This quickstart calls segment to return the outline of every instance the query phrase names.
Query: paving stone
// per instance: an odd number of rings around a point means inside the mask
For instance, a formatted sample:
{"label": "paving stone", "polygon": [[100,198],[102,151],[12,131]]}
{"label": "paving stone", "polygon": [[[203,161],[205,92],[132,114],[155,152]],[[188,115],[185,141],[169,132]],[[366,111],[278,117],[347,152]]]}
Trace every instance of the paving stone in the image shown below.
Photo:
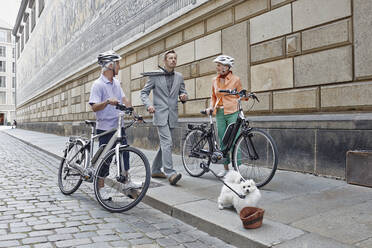
{"label": "paving stone", "polygon": [[47,238],[45,237],[33,237],[35,238],[30,238],[22,239],[22,243],[25,244],[32,244],[46,242],[47,240]]}
{"label": "paving stone", "polygon": [[56,241],[60,241],[69,239],[73,239],[73,236],[70,234],[54,234],[56,235],[52,235],[48,236],[48,240],[53,242]]}
{"label": "paving stone", "polygon": [[86,244],[90,244],[91,243],[90,239],[84,238],[86,239],[76,239],[61,241],[56,242],[56,247],[69,247],[82,245]]}
{"label": "paving stone", "polygon": [[11,240],[7,241],[0,241],[0,247],[4,247],[6,248],[14,246],[16,246],[20,245],[20,242],[16,240]]}
{"label": "paving stone", "polygon": [[116,235],[106,235],[102,236],[97,236],[92,238],[93,241],[96,242],[111,241],[115,241],[120,240],[120,237]]}
{"label": "paving stone", "polygon": [[54,233],[53,231],[32,231],[34,232],[30,232],[28,233],[30,237],[43,236],[50,235]]}

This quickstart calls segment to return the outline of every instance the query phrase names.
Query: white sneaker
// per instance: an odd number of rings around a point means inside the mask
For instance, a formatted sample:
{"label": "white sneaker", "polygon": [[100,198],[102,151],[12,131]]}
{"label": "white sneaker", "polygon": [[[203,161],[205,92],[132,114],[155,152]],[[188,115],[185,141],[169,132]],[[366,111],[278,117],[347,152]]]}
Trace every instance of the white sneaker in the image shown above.
{"label": "white sneaker", "polygon": [[142,188],[143,184],[141,183],[136,182],[129,180],[124,184],[124,185],[123,189],[125,190],[134,189],[138,189]]}
{"label": "white sneaker", "polygon": [[227,173],[229,170],[226,170],[224,169],[220,171],[217,175],[219,178],[223,178]]}

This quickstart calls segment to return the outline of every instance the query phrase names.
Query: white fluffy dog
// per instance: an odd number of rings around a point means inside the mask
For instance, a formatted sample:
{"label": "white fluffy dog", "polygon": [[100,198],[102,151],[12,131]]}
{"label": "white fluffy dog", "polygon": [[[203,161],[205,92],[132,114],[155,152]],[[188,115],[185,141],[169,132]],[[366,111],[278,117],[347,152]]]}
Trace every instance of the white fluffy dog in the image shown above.
{"label": "white fluffy dog", "polygon": [[240,194],[245,196],[244,200],[238,196],[232,191],[224,185],[221,190],[220,196],[218,198],[218,206],[220,210],[227,208],[234,207],[239,215],[242,208],[249,206],[256,208],[257,204],[261,197],[261,194],[254,181],[250,179],[251,180],[242,181],[239,173],[235,171],[230,171],[225,177],[224,182]]}

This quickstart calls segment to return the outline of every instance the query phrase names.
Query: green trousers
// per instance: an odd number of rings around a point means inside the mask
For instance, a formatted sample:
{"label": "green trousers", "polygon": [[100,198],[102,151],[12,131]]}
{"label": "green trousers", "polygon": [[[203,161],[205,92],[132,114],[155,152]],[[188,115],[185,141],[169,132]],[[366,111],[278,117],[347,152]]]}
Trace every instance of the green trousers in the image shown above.
{"label": "green trousers", "polygon": [[[226,146],[222,141],[225,132],[229,124],[234,123],[236,122],[238,115],[238,111],[234,113],[225,115],[224,113],[224,109],[217,109],[216,118],[217,127],[217,131],[221,148],[221,150],[224,150]],[[226,159],[224,163],[226,165],[230,163],[230,152],[229,152]],[[238,164],[240,164],[240,153],[238,153]],[[240,130],[239,130],[235,138],[235,142],[236,140],[240,133]],[[234,147],[231,147],[231,153],[233,148]]]}

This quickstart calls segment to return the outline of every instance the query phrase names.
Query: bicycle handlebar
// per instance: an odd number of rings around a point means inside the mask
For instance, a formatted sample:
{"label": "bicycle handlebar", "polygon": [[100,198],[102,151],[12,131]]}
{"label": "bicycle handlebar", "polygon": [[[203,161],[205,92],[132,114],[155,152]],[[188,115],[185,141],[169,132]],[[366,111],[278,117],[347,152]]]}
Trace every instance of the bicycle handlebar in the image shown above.
{"label": "bicycle handlebar", "polygon": [[116,106],[116,109],[123,111],[127,114],[131,115],[132,113],[133,115],[134,122],[135,121],[139,121],[145,123],[146,123],[141,115],[139,115],[133,114],[134,108],[132,107],[127,107],[123,104],[118,103]]}
{"label": "bicycle handlebar", "polygon": [[232,90],[228,89],[229,90],[219,90],[220,93],[227,93],[227,95],[239,95],[240,98],[249,97],[254,98],[252,99],[257,100],[258,103],[259,101],[259,100],[255,94],[256,93],[250,92],[252,93],[246,93],[248,92],[244,89],[239,92],[238,92],[236,88]]}

